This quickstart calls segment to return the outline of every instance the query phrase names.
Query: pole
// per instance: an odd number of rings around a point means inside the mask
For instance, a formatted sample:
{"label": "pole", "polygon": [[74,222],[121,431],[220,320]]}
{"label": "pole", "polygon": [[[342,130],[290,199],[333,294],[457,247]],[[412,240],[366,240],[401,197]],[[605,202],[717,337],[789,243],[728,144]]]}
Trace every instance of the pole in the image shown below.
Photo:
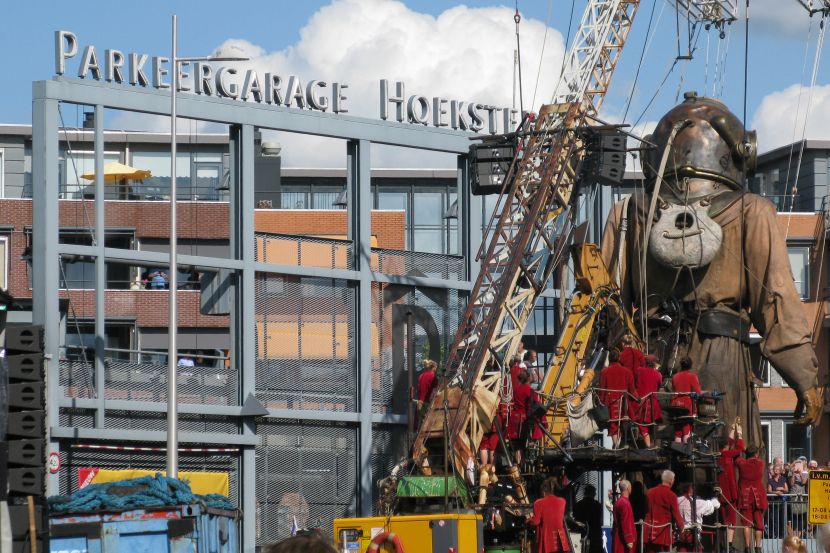
{"label": "pole", "polygon": [[168,356],[168,394],[167,457],[167,477],[178,478],[178,441],[177,378],[177,223],[177,198],[176,165],[177,150],[176,135],[176,103],[178,80],[177,41],[177,16],[172,15],[172,50],[171,63],[172,67],[170,137],[171,161],[170,208],[170,248],[168,276],[169,288],[168,301],[169,305],[168,318],[169,333]]}

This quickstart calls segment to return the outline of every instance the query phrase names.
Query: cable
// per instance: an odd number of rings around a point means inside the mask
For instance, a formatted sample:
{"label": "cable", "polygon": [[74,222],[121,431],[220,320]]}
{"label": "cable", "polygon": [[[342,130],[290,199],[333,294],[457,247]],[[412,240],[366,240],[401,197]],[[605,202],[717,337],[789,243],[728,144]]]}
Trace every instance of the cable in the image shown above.
{"label": "cable", "polygon": [[520,113],[524,114],[523,103],[523,95],[522,80],[521,61],[520,38],[520,26],[521,16],[518,9],[518,0],[516,2],[516,9],[514,19],[516,25],[517,59],[518,74],[519,96]]}
{"label": "cable", "polygon": [[631,90],[627,101],[625,110],[622,119],[623,123],[625,121],[635,92],[642,65],[647,50],[653,35],[651,35],[653,21],[657,0],[653,0],[645,39],[639,60]]}
{"label": "cable", "polygon": [[[535,108],[535,103],[544,55],[553,6],[553,0],[549,0],[548,5],[548,10],[545,24],[545,28],[536,79],[534,88],[533,97],[530,107],[531,111]],[[571,22],[569,19],[568,36],[564,45],[564,52],[567,53],[567,43],[569,39],[571,26]],[[575,3],[575,0],[572,0],[571,15],[572,16]],[[562,64],[562,70],[564,67],[564,58]]]}
{"label": "cable", "polygon": [[746,140],[747,114],[747,99],[748,77],[748,63],[749,41],[749,12],[750,0],[746,0],[745,9],[745,46],[744,65],[743,114],[742,120],[744,129],[744,140]]}

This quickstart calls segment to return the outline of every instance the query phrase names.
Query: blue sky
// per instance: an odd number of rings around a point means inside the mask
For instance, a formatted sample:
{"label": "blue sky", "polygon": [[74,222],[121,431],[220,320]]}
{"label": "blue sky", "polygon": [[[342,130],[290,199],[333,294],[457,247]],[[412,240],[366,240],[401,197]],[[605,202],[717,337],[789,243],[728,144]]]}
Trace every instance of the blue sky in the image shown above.
{"label": "blue sky", "polygon": [[[162,56],[170,51],[170,15],[175,12],[179,17],[179,49],[181,55],[206,55],[228,39],[243,39],[267,52],[292,52],[315,13],[331,1],[309,0],[302,2],[237,3],[212,0],[197,2],[109,2],[90,0],[82,2],[8,2],[4,9],[4,28],[0,38],[0,74],[4,99],[0,104],[0,123],[28,123],[31,119],[31,81],[53,77],[53,31],[60,29],[75,31],[81,44],[94,44],[100,50],[110,47]],[[749,69],[747,93],[748,117],[751,122],[764,98],[810,78],[813,61],[812,50],[804,57],[810,19],[795,0],[753,0],[751,11]],[[649,18],[655,2],[654,22],[662,12],[659,26],[653,24],[653,41],[644,60],[627,119],[630,123],[643,112],[676,53],[675,12],[666,0],[644,0],[606,102],[604,113],[610,117],[622,116],[646,36]],[[727,50],[722,97],[740,117],[743,103],[744,23],[738,22],[728,30],[728,40],[720,40],[715,31],[702,32],[693,62],[679,62],[658,95],[651,109],[642,116],[644,121],[655,120],[676,101],[678,90],[695,89],[712,91],[716,52]],[[551,8],[550,26],[565,35],[572,2],[568,0],[519,0],[519,7],[525,18],[545,22]],[[437,16],[460,3],[447,0],[403,0],[409,11]],[[316,38],[319,58],[342,47],[337,39]],[[525,63],[525,94],[530,96],[538,65]],[[489,38],[473,34],[454,40],[455,49],[461,40],[469,48],[475,49]],[[818,85],[826,85],[830,80],[826,54],[819,64]],[[464,3],[471,8],[507,5],[512,11],[513,3],[496,3],[484,0],[474,0]],[[577,23],[585,2],[576,0],[574,27]],[[818,17],[814,17],[811,38],[815,44]],[[505,71],[501,85],[509,87],[511,75]],[[366,0],[365,7],[375,10],[377,0]],[[513,24],[508,15],[503,25],[512,32]],[[417,87],[419,83],[409,76],[407,86]],[[511,56],[510,45],[504,45],[505,56]],[[339,75],[325,75],[333,81]]]}

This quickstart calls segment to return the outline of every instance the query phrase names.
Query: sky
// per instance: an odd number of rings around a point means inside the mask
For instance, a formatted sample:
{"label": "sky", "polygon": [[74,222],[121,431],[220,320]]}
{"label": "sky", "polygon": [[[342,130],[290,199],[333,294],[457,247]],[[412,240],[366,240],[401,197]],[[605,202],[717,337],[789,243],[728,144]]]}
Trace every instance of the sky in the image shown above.
{"label": "sky", "polygon": [[[236,3],[218,0],[119,2],[87,0],[80,2],[8,2],[4,9],[4,31],[0,36],[0,90],[0,123],[29,123],[31,119],[31,82],[54,77],[54,31],[69,30],[76,34],[81,47],[95,45],[100,54],[107,48],[165,56],[170,50],[170,16],[175,13],[179,20],[179,55],[191,56],[240,51],[252,59],[239,67],[332,82],[344,82],[350,85],[350,114],[378,118],[378,80],[383,78],[406,81],[407,93],[511,106],[514,94],[515,2],[428,0],[319,0]],[[692,61],[675,61],[678,53],[688,54],[687,27],[668,0],[643,0],[601,112],[603,119],[631,124],[637,132],[646,131],[689,90],[723,99],[739,117],[744,117],[744,101],[748,126],[757,129],[762,152],[802,138],[830,139],[830,58],[826,53],[816,58],[820,16],[810,17],[796,0],[750,0],[749,49],[746,53],[744,16],[723,31],[697,29]],[[519,0],[523,106],[535,110],[550,99],[558,77],[570,26],[572,39],[585,6],[585,0]],[[342,166],[343,145],[332,140],[278,135],[288,166]],[[162,118],[139,118],[125,114],[108,114],[107,127],[163,131],[167,124]],[[379,161],[388,166],[434,163],[454,165],[447,160],[419,159],[408,152],[380,151]],[[64,110],[66,125],[80,125],[78,110]],[[77,60],[71,60],[70,71],[77,71]],[[809,87],[815,73],[816,87]]]}

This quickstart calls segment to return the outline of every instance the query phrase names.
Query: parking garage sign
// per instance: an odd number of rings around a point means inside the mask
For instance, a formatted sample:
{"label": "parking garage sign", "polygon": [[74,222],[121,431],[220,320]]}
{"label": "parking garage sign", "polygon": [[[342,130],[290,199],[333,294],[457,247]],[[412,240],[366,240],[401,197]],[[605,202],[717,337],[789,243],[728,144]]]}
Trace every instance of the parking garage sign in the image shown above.
{"label": "parking garage sign", "polygon": [[814,524],[819,524],[830,522],[830,470],[811,470],[809,473],[808,488],[808,505],[809,523]]}

